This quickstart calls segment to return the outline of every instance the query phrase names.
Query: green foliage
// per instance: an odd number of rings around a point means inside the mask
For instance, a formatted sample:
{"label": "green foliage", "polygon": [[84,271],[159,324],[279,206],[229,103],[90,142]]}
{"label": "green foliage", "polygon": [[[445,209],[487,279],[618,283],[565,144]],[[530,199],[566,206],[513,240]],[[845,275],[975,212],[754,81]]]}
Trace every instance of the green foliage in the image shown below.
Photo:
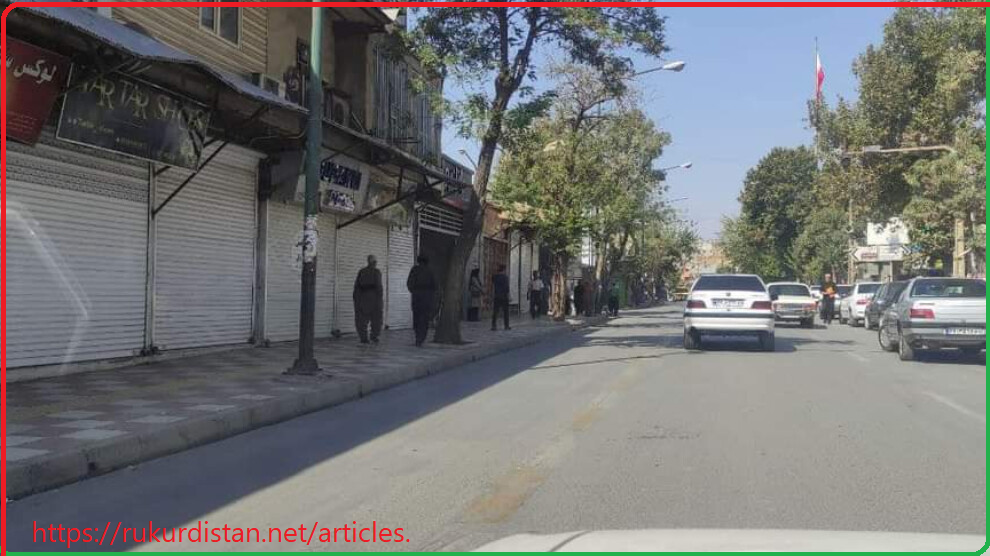
{"label": "green foliage", "polygon": [[847,216],[843,211],[833,208],[824,208],[812,212],[806,220],[800,234],[794,242],[791,259],[795,267],[797,278],[810,283],[819,283],[825,273],[832,273],[835,277],[843,273],[847,260],[847,236],[845,230],[847,223]]}
{"label": "green foliage", "polygon": [[758,274],[767,279],[794,277],[795,269],[791,259],[793,243],[799,234],[802,222],[815,208],[813,189],[817,174],[817,162],[813,152],[804,146],[793,149],[775,148],[747,173],[740,198],[741,210],[738,219],[728,219],[723,224],[722,240],[727,246],[730,260],[742,271]]}

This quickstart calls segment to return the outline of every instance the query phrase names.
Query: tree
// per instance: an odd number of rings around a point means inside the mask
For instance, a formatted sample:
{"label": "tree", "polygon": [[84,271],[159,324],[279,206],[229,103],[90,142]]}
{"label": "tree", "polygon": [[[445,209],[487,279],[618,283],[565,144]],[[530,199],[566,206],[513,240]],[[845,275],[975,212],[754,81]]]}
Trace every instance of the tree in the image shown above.
{"label": "tree", "polygon": [[429,73],[443,79],[451,78],[482,86],[483,90],[472,95],[459,109],[471,125],[460,126],[480,138],[481,146],[473,185],[474,195],[465,210],[463,228],[452,253],[444,284],[443,303],[435,338],[436,342],[459,343],[463,279],[467,259],[483,224],[483,209],[497,148],[502,139],[507,121],[512,119],[513,111],[525,113],[529,107],[526,103],[513,104],[526,90],[523,85],[534,78],[537,70],[533,52],[539,47],[557,47],[571,60],[598,70],[603,83],[620,91],[633,65],[621,50],[631,45],[646,55],[657,57],[665,51],[664,20],[653,8],[604,7],[586,8],[531,7],[521,3],[512,7],[454,7],[430,8],[418,20],[407,41]]}
{"label": "tree", "polygon": [[845,267],[847,261],[848,239],[846,231],[846,213],[839,209],[826,207],[812,212],[805,222],[800,234],[794,243],[792,257],[795,267],[797,278],[810,283],[818,283],[826,272],[838,277]]}
{"label": "tree", "polygon": [[658,186],[656,173],[652,169],[652,162],[660,155],[668,136],[655,130],[653,123],[625,97],[615,97],[589,72],[572,65],[556,69],[559,94],[548,117],[538,119],[527,129],[515,135],[503,153],[493,184],[493,196],[506,210],[504,215],[535,233],[551,253],[552,289],[550,312],[555,319],[565,318],[566,282],[568,265],[595,217],[593,210],[601,206],[611,213],[620,213],[628,218],[628,226],[639,214],[635,211]]}
{"label": "tree", "polygon": [[[985,74],[986,70],[985,11],[981,8],[928,8],[900,7],[885,25],[883,43],[869,47],[856,61],[853,68],[860,82],[858,102],[841,101],[833,111],[824,106],[812,106],[811,123],[817,130],[819,152],[827,157],[819,197],[826,201],[854,198],[855,229],[861,229],[867,220],[880,221],[900,214],[911,229],[911,237],[923,262],[951,259],[954,219],[963,217],[968,223],[966,241],[976,254],[985,242],[979,226],[985,225],[985,181],[979,181],[985,159]],[[830,157],[834,150],[857,151],[868,145],[880,145],[887,148],[943,145],[956,146],[956,153],[892,154],[858,159],[846,167]]]}
{"label": "tree", "polygon": [[723,222],[723,239],[727,244],[732,262],[742,270],[760,275],[767,279],[791,277],[796,273],[790,257],[794,240],[799,236],[801,222],[812,212],[815,205],[813,189],[817,173],[817,163],[814,153],[806,147],[778,148],[773,149],[747,173],[739,199],[741,204],[740,217]]}

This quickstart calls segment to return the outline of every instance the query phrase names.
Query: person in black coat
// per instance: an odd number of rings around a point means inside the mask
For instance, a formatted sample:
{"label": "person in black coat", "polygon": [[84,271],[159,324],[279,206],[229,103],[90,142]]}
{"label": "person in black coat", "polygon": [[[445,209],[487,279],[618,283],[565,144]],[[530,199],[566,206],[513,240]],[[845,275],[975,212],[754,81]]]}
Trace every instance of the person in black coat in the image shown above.
{"label": "person in black coat", "polygon": [[413,322],[415,334],[415,342],[417,347],[422,347],[427,335],[430,321],[434,307],[434,301],[438,283],[428,265],[428,257],[420,255],[417,260],[417,265],[411,270],[407,280],[407,288],[412,295]]}
{"label": "person in black coat", "polygon": [[497,330],[497,319],[500,310],[503,315],[505,330],[510,330],[509,321],[509,306],[510,284],[509,279],[505,272],[506,267],[503,263],[498,266],[498,272],[493,277],[493,302],[491,328],[492,331]]}

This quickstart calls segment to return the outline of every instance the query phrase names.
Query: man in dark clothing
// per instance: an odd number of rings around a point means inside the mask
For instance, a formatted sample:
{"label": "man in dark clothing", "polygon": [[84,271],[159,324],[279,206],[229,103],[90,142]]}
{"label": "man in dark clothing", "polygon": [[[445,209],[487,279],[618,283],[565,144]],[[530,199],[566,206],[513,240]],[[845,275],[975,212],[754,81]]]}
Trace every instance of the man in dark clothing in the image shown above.
{"label": "man in dark clothing", "polygon": [[374,255],[369,255],[367,259],[368,265],[360,270],[355,281],[353,293],[353,299],[355,311],[355,322],[357,331],[362,344],[369,343],[368,329],[369,323],[371,328],[370,341],[377,344],[382,327],[383,315],[383,289],[381,273],[376,267],[377,262]]}
{"label": "man in dark clothing", "polygon": [[504,322],[504,330],[510,330],[509,321],[509,300],[510,284],[508,276],[505,273],[505,264],[498,265],[498,272],[493,277],[493,302],[491,331],[497,330],[497,318],[500,310],[502,311]]}
{"label": "man in dark clothing", "polygon": [[427,335],[430,321],[434,307],[434,301],[437,285],[435,278],[428,265],[428,257],[420,255],[417,260],[417,265],[411,269],[407,282],[407,288],[412,294],[413,323],[415,334],[415,342],[417,347],[422,347]]}
{"label": "man in dark clothing", "polygon": [[821,313],[820,317],[825,325],[830,325],[834,317],[835,307],[835,302],[837,295],[837,286],[833,280],[831,273],[826,273],[821,288]]}
{"label": "man in dark clothing", "polygon": [[575,316],[583,316],[584,312],[583,308],[584,306],[584,287],[582,281],[578,281],[576,285],[574,286],[573,295],[574,312]]}

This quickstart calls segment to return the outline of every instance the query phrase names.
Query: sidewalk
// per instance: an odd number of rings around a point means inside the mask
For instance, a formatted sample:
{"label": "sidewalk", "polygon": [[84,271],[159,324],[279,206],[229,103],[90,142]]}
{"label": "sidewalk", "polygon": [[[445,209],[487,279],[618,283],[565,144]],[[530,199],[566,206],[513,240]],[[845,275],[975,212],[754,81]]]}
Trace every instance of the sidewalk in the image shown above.
{"label": "sidewalk", "polygon": [[456,346],[427,343],[422,349],[414,348],[411,330],[384,331],[379,346],[360,345],[354,337],[317,341],[316,358],[327,369],[316,377],[283,376],[299,349],[294,342],[267,348],[248,348],[117,369],[7,385],[6,454],[7,498],[14,499],[234,435],[352,400],[383,389],[601,322],[600,317],[555,323],[546,320],[515,319],[511,331],[490,332],[488,323],[462,323],[462,333],[467,344]]}

